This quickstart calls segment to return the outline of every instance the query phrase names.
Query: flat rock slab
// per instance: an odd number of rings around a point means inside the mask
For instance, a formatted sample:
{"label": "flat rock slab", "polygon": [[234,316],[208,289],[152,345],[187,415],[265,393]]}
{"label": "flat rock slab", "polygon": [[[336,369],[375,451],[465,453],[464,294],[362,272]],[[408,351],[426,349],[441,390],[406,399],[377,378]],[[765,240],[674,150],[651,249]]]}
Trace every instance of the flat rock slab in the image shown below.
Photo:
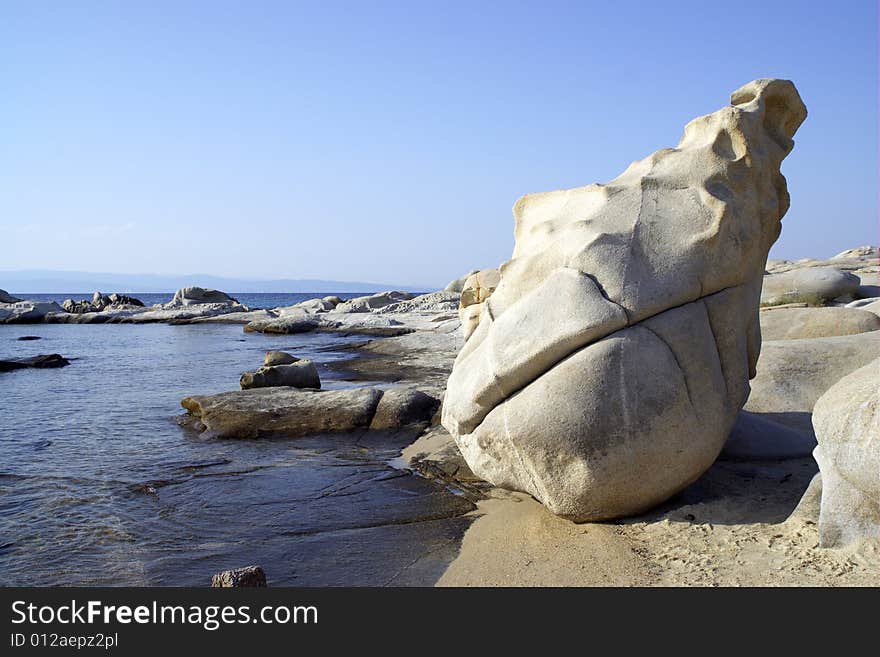
{"label": "flat rock slab", "polygon": [[54,368],[63,367],[69,364],[69,360],[58,354],[47,354],[27,358],[7,360],[0,360],[0,372],[10,371],[28,368]]}
{"label": "flat rock slab", "polygon": [[435,412],[439,402],[426,394],[406,388],[383,390],[369,387],[326,391],[285,387],[273,387],[227,392],[214,395],[186,397],[180,403],[189,413],[181,419],[181,423],[214,437],[249,439],[275,435],[291,437],[300,437],[319,434],[359,431],[372,428],[392,431],[407,426],[423,428]]}
{"label": "flat rock slab", "polygon": [[880,355],[880,333],[874,331],[860,334],[808,339],[765,341],[757,365],[757,376],[750,381],[751,393],[745,407],[747,411],[763,414],[769,419],[801,431],[813,432],[810,415],[817,400],[842,377],[864,366]]}
{"label": "flat rock slab", "polygon": [[857,308],[843,307],[799,308],[775,308],[771,307],[760,312],[760,320],[762,337],[764,341],[817,338],[856,334],[880,329],[880,317],[871,312]]}

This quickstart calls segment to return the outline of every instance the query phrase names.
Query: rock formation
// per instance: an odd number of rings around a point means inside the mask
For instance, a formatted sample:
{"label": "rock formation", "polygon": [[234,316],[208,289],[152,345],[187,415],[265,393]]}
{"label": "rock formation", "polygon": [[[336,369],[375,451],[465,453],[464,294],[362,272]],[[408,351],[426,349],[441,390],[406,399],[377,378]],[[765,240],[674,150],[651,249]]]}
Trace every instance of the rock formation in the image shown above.
{"label": "rock formation", "polygon": [[760,302],[765,305],[774,305],[798,302],[817,304],[856,293],[860,286],[860,278],[851,273],[832,268],[804,268],[771,275],[764,278]]}
{"label": "rock formation", "polygon": [[500,281],[500,272],[496,269],[489,269],[476,272],[469,277],[463,285],[459,306],[459,316],[462,326],[463,337],[466,341],[476,329],[485,302],[494,291]]}
{"label": "rock formation", "polygon": [[464,288],[465,283],[472,275],[477,273],[480,270],[471,270],[471,271],[459,278],[453,280],[449,282],[443,291],[460,295]]}
{"label": "rock formation", "polygon": [[267,436],[283,436],[294,438],[326,433],[379,430],[396,432],[405,429],[417,435],[425,428],[436,411],[439,400],[422,392],[403,387],[396,387],[385,390],[369,387],[325,391],[287,387],[274,387],[228,392],[211,395],[186,397],[180,403],[189,413],[180,418],[180,423],[212,437],[249,439]]}
{"label": "rock formation", "polygon": [[38,323],[44,321],[49,314],[56,313],[63,313],[63,308],[53,301],[49,302],[26,300],[21,300],[8,303],[0,303],[0,324],[4,323],[8,324],[25,323]]}
{"label": "rock formation", "polygon": [[818,444],[814,454],[820,468],[822,479],[822,492],[819,522],[820,547],[842,546],[852,541],[867,538],[880,539],[880,382],[880,358],[877,359],[843,378],[826,392],[815,405],[813,421]]}
{"label": "rock formation", "polygon": [[212,576],[212,587],[217,588],[246,587],[267,587],[267,582],[265,573],[261,566],[255,565],[223,571]]}
{"label": "rock formation", "polygon": [[4,290],[0,289],[0,304],[10,304],[17,303],[23,300],[9,294]]}
{"label": "rock formation", "polygon": [[164,309],[171,309],[183,306],[206,304],[229,305],[240,305],[238,301],[225,293],[217,290],[203,288],[194,286],[177,290],[171,302],[164,305]]}
{"label": "rock formation", "polygon": [[274,350],[272,351],[267,351],[264,360],[264,366],[286,365],[298,362],[300,359],[286,352]]}
{"label": "rock formation", "polygon": [[480,312],[479,323],[456,360],[448,382],[442,417],[474,473],[497,485],[530,493],[556,513],[581,522],[635,514],[669,498],[699,477],[714,462],[746,398],[760,347],[759,304],[767,251],[778,236],[790,201],[779,164],[793,147],[793,136],[807,112],[791,81],[755,80],[731,94],[731,106],[689,122],[676,149],[664,149],[633,165],[609,184],[525,196],[514,205],[516,246],[511,260],[501,267],[501,281]]}
{"label": "rock formation", "polygon": [[144,307],[143,302],[135,297],[114,293],[109,295],[105,295],[97,291],[94,293],[91,301],[86,300],[76,301],[72,299],[65,300],[62,304],[63,309],[69,313],[78,314],[102,312],[108,310],[125,310]]}
{"label": "rock formation", "polygon": [[354,298],[336,305],[330,312],[335,313],[364,313],[379,309],[391,304],[413,299],[414,295],[409,293],[397,291],[388,291]]}
{"label": "rock formation", "polygon": [[761,332],[763,341],[817,338],[856,334],[880,329],[880,318],[870,312],[856,308],[834,307],[822,307],[818,308],[771,308],[763,310],[760,314]]}
{"label": "rock formation", "polygon": [[287,386],[299,388],[321,388],[319,375],[315,365],[311,360],[303,359],[292,363],[264,366],[253,372],[245,372],[240,379],[240,385],[242,389],[282,386]]}

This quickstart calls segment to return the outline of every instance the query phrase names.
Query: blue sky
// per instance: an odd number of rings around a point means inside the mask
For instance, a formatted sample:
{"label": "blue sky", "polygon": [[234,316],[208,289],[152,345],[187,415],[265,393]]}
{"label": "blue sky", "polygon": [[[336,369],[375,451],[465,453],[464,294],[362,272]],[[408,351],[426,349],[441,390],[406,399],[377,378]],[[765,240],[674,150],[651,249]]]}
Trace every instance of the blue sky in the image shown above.
{"label": "blue sky", "polygon": [[341,279],[439,285],[472,268],[495,266],[509,257],[513,246],[511,205],[523,194],[613,179],[632,161],[676,144],[687,120],[726,105],[731,91],[758,76],[794,79],[810,113],[783,168],[793,201],[772,257],[822,257],[877,240],[877,3],[872,0],[817,2],[420,2],[389,2],[4,2],[0,8],[0,148],[0,268],[211,274],[244,277]]}

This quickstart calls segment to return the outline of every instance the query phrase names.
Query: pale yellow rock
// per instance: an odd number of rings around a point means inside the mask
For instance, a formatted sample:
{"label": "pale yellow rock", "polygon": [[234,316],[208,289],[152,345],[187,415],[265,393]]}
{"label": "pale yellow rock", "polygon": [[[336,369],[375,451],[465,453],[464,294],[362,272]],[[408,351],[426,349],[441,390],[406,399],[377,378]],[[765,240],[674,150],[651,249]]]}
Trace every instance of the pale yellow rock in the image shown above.
{"label": "pale yellow rock", "polygon": [[821,307],[819,308],[788,308],[762,312],[760,318],[762,339],[766,341],[828,337],[861,333],[880,329],[880,317],[868,311],[855,308],[833,307]]}
{"label": "pale yellow rock", "polygon": [[840,380],[819,399],[814,408],[813,423],[818,442],[814,454],[822,475],[822,493],[819,526],[820,544],[824,547],[836,547],[867,538],[880,541],[880,357]]}
{"label": "pale yellow rock", "polygon": [[488,269],[476,272],[469,276],[463,285],[460,299],[459,314],[462,325],[462,330],[465,341],[471,336],[478,326],[484,303],[492,294],[500,282],[500,272],[496,269]]}
{"label": "pale yellow rock", "polygon": [[789,200],[779,163],[793,149],[792,137],[807,113],[791,81],[757,79],[731,94],[732,105],[688,123],[680,143],[633,164],[609,184],[525,196],[515,204],[515,246],[512,259],[500,267],[500,282],[481,308],[479,322],[455,362],[443,407],[443,424],[455,438],[473,472],[496,485],[530,493],[556,513],[580,521],[612,518],[636,513],[662,501],[699,477],[717,456],[747,395],[760,348],[759,303],[767,252],[779,234]]}

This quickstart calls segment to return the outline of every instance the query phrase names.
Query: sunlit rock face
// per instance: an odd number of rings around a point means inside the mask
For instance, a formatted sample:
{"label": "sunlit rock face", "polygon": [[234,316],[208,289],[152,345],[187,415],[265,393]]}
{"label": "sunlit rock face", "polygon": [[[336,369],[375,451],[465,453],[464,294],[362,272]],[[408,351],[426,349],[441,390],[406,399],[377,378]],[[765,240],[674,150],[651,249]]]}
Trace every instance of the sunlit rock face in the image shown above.
{"label": "sunlit rock face", "polygon": [[633,164],[611,183],[524,196],[514,206],[516,242],[512,259],[501,267],[500,282],[479,313],[478,323],[458,357],[448,382],[442,418],[475,473],[496,485],[530,493],[556,513],[578,521],[607,519],[638,513],[666,499],[697,479],[715,460],[748,393],[760,346],[758,312],[763,274],[769,248],[777,238],[790,201],[779,165],[793,147],[792,137],[806,116],[806,109],[791,81],[762,79],[750,83],[731,94],[731,105],[689,122],[677,148],[661,150]]}

